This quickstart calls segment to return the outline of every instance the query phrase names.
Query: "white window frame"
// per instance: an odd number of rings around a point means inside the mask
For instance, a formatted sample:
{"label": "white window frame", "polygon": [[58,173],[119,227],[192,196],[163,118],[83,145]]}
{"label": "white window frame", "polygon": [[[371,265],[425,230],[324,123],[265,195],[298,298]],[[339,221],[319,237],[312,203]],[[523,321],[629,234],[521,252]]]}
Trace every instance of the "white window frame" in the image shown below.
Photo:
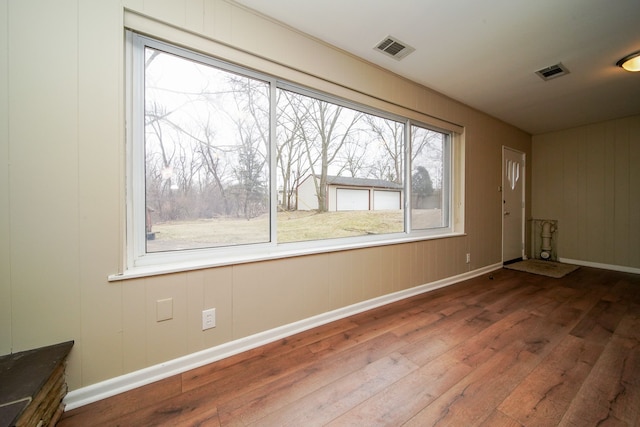
{"label": "white window frame", "polygon": [[[462,193],[460,180],[463,172],[459,166],[465,162],[454,159],[462,155],[456,143],[457,138],[453,131],[375,108],[303,87],[265,74],[253,71],[127,30],[126,35],[126,131],[126,258],[123,271],[108,278],[116,280],[226,265],[349,249],[384,245],[462,235],[462,221],[454,222],[454,211],[462,209]],[[247,245],[153,253],[146,253],[144,150],[144,103],[143,99],[144,85],[144,68],[140,69],[140,59],[144,64],[144,48],[147,44],[165,51],[271,83],[271,112],[270,176],[271,242]],[[276,138],[275,91],[280,88],[293,91],[385,118],[403,122],[405,127],[405,146],[403,211],[404,215],[405,231],[400,233],[340,238],[277,244],[277,195],[275,159]],[[443,213],[448,218],[446,227],[421,230],[411,230],[411,163],[410,131],[412,124],[446,134],[448,147],[444,179],[448,186]]]}

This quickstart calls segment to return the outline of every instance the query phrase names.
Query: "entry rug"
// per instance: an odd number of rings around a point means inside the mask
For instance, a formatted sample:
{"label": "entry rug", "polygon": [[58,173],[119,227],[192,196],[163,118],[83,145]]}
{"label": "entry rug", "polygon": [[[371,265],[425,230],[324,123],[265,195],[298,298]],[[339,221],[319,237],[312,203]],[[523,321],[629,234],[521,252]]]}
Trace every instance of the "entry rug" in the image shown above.
{"label": "entry rug", "polygon": [[526,272],[556,278],[560,278],[578,269],[578,266],[551,261],[540,260],[536,259],[530,259],[510,264],[504,265],[504,268]]}

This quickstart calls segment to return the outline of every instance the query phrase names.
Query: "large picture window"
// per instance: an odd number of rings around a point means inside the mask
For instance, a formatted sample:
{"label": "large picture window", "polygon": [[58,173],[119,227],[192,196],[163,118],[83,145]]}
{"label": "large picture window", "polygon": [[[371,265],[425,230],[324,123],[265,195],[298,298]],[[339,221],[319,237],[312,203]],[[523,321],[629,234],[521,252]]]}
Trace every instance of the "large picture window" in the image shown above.
{"label": "large picture window", "polygon": [[451,133],[410,119],[305,88],[155,40],[129,32],[130,77],[127,82],[129,104],[127,225],[130,268],[199,259],[208,265],[348,247],[371,245],[451,233]]}

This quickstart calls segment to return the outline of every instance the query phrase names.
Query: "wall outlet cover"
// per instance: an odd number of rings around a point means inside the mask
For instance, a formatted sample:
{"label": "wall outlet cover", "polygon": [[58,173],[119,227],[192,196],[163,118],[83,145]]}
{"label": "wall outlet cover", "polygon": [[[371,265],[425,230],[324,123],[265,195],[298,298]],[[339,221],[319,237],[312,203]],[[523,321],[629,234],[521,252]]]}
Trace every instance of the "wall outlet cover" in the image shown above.
{"label": "wall outlet cover", "polygon": [[205,330],[210,329],[216,327],[216,310],[217,309],[213,308],[211,309],[203,310],[202,313],[202,330]]}

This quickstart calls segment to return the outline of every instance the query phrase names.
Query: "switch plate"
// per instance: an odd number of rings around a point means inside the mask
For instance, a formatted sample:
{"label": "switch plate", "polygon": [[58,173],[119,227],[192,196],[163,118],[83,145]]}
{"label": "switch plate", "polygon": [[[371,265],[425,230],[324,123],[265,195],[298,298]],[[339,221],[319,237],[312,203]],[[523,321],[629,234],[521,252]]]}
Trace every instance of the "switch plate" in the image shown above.
{"label": "switch plate", "polygon": [[173,298],[168,298],[166,299],[156,300],[156,321],[159,322],[169,320],[173,318]]}
{"label": "switch plate", "polygon": [[470,253],[467,253],[466,256],[466,263],[470,263],[471,260]]}
{"label": "switch plate", "polygon": [[206,330],[217,327],[216,326],[216,310],[217,309],[213,308],[211,309],[203,310],[202,313],[202,331]]}

